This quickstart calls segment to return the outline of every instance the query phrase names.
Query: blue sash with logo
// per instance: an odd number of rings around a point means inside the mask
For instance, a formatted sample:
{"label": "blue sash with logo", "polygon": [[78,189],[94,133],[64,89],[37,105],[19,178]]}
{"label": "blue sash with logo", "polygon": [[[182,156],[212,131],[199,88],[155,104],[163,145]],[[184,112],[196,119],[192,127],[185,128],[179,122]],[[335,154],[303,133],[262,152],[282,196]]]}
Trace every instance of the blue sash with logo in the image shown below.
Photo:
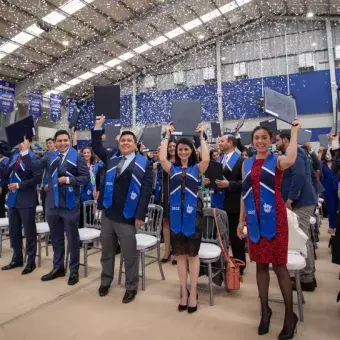
{"label": "blue sash with logo", "polygon": [[[20,156],[20,151],[17,151],[12,157],[10,161],[8,166],[9,168],[8,170],[10,174],[10,179],[9,184],[15,183],[19,183],[22,181],[21,176],[26,170],[23,162],[21,159],[19,166],[17,167],[16,165],[17,161]],[[14,192],[10,190],[8,194],[8,198],[7,199],[6,204],[9,208],[13,208],[15,204],[18,191],[18,189],[17,188]],[[29,150],[29,155],[33,161],[35,156],[34,152],[31,150]]]}
{"label": "blue sash with logo", "polygon": [[[59,175],[58,171],[62,165],[58,163],[60,162],[60,153],[57,151],[50,153],[49,158],[50,156],[50,175],[52,179],[53,187],[54,207],[59,207],[59,186],[58,179]],[[66,175],[70,177],[76,176],[77,172],[77,163],[78,153],[74,148],[70,147],[67,154],[65,162],[66,170]],[[76,204],[76,199],[75,188],[70,185],[65,184],[65,192],[66,208],[70,210],[74,208]]]}
{"label": "blue sash with logo", "polygon": [[[211,197],[211,207],[214,208],[223,209],[224,205],[225,195],[225,191],[223,190],[212,190],[210,191]],[[240,153],[234,152],[232,156],[227,160],[229,161],[225,164],[231,172],[236,163],[240,157]],[[222,155],[216,160],[221,163],[223,161],[224,155]]]}
{"label": "blue sash with logo", "polygon": [[256,156],[254,156],[244,161],[244,168],[245,176],[243,181],[242,190],[243,199],[245,206],[249,236],[251,241],[255,243],[259,241],[261,236],[269,240],[276,236],[276,212],[275,189],[275,172],[278,156],[271,153],[265,160],[261,170],[260,181],[260,215],[258,216],[255,203],[251,180],[251,172]]}
{"label": "blue sash with logo", "polygon": [[90,182],[86,185],[81,186],[81,201],[84,202],[89,200],[93,200],[94,189],[95,187],[95,183],[96,167],[93,165],[91,165],[90,168]]}
{"label": "blue sash with logo", "polygon": [[197,202],[197,198],[199,174],[198,166],[196,165],[187,168],[185,182],[184,202],[182,199],[182,167],[180,166],[171,165],[170,180],[170,229],[176,234],[181,232],[188,237],[195,233]]}
{"label": "blue sash with logo", "polygon": [[[146,167],[148,162],[146,158],[139,153],[136,153],[135,162],[128,191],[127,197],[125,203],[123,214],[126,219],[134,218],[140,196],[141,190],[141,183],[144,176]],[[106,173],[104,191],[103,201],[103,205],[106,209],[111,207],[113,202],[114,186],[116,175],[116,169],[118,164],[122,157],[122,155],[118,152],[113,155],[110,161],[110,167]]]}

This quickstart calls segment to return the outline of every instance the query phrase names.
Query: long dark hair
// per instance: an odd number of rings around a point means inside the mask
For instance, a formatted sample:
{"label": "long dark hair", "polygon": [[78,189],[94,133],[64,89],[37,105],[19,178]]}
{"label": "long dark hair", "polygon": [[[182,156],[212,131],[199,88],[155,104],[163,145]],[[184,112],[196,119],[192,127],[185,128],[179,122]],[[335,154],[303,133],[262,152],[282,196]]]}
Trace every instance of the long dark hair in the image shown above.
{"label": "long dark hair", "polygon": [[95,161],[95,155],[91,147],[87,146],[83,147],[81,150],[81,154],[83,154],[83,151],[87,149],[91,152],[90,164],[93,164]]}
{"label": "long dark hair", "polygon": [[181,160],[178,155],[178,148],[179,144],[183,144],[189,146],[192,151],[191,155],[189,158],[188,163],[188,167],[191,166],[192,166],[198,163],[198,161],[195,148],[194,148],[193,144],[189,139],[185,138],[181,138],[181,139],[177,141],[176,145],[175,156],[175,163],[173,163],[177,166],[182,166]]}
{"label": "long dark hair", "polygon": [[169,160],[170,162],[171,156],[169,151],[169,147],[171,143],[174,143],[176,146],[176,141],[173,139],[171,139],[168,144],[167,149],[167,160]]}

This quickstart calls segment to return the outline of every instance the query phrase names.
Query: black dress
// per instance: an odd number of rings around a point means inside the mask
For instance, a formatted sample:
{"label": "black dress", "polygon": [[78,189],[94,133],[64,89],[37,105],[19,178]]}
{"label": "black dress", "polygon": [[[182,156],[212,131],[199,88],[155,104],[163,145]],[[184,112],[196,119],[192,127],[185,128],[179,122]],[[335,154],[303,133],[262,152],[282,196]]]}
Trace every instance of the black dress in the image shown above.
{"label": "black dress", "polygon": [[[202,233],[204,224],[203,213],[203,203],[202,201],[198,196],[197,201],[196,221],[195,228],[195,233],[188,237],[181,232],[176,234],[171,230],[171,246],[173,255],[177,256],[182,255],[186,255],[192,257],[197,256],[199,251],[202,237]],[[182,197],[181,201],[182,205],[181,209],[183,212],[185,185],[185,172],[186,168],[183,168],[182,178],[181,197]]]}
{"label": "black dress", "polygon": [[162,181],[161,200],[161,205],[163,208],[163,218],[168,219],[169,217],[169,178],[170,178],[168,173],[162,169]]}

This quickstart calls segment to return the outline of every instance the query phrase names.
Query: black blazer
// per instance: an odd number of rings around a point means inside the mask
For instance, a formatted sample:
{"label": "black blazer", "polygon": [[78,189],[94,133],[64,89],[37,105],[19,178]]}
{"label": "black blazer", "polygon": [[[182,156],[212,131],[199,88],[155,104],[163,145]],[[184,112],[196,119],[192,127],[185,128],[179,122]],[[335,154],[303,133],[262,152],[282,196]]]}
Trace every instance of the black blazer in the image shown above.
{"label": "black blazer", "polygon": [[[127,168],[123,171],[119,177],[115,179],[115,189],[113,195],[113,202],[111,207],[105,210],[105,213],[108,218],[114,221],[129,224],[135,224],[135,219],[144,220],[146,215],[149,202],[152,194],[153,174],[152,164],[148,162],[141,185],[141,193],[135,215],[135,218],[129,219],[127,220],[123,215],[123,211],[132,175],[133,168],[136,160],[132,160]],[[117,150],[117,149],[109,151],[103,147],[101,137],[101,130],[95,130],[91,132],[92,139],[91,143],[93,150],[96,154],[104,163],[103,174],[100,189],[100,196],[98,200],[98,205],[100,209],[104,209],[102,205],[104,191],[106,172],[112,156]]]}
{"label": "black blazer", "polygon": [[239,214],[240,210],[240,202],[242,190],[242,166],[244,159],[243,157],[240,157],[235,164],[231,172],[227,166],[224,167],[223,172],[224,177],[229,181],[229,187],[225,189],[225,193],[224,210],[229,214]]}
{"label": "black blazer", "polygon": [[[31,158],[29,154],[21,157],[24,164],[26,170],[22,174],[22,180],[19,184],[19,187],[14,207],[19,209],[30,208],[36,207],[38,204],[37,187],[41,182],[42,176],[42,172],[40,168],[32,169],[31,164]],[[9,183],[10,175],[9,170],[7,165],[2,171],[2,175],[1,173],[0,176],[5,182]],[[36,154],[35,159],[39,158]],[[11,158],[8,164],[10,164],[12,157]]]}
{"label": "black blazer", "polygon": [[[77,172],[74,177],[70,177],[66,172],[66,159],[63,163],[60,170],[58,170],[58,177],[63,177],[61,176],[69,177],[71,187],[74,187],[76,198],[76,205],[75,209],[79,209],[80,199],[80,186],[88,184],[90,181],[90,176],[88,168],[86,164],[85,160],[81,154],[78,154],[77,161]],[[50,157],[48,152],[43,157],[32,162],[32,168],[46,169],[48,173],[50,169]],[[66,208],[66,189],[65,185],[59,185],[59,207]],[[53,190],[48,189],[47,194],[46,202],[48,208],[54,208],[54,201]],[[48,184],[49,188],[53,188],[52,176],[49,176]]]}

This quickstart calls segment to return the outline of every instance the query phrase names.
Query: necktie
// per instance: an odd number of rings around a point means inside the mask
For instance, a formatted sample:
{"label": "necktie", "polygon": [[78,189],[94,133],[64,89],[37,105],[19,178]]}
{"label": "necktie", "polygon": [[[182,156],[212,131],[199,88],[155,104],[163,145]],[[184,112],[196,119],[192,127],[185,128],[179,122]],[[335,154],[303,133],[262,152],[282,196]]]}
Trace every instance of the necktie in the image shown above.
{"label": "necktie", "polygon": [[20,167],[20,163],[22,158],[23,157],[19,156],[16,163],[16,170]]}
{"label": "necktie", "polygon": [[116,173],[116,177],[119,177],[121,174],[123,166],[126,160],[126,158],[127,157],[123,156],[119,163],[118,162]]}
{"label": "necktie", "polygon": [[58,166],[58,170],[60,170],[63,162],[63,160],[64,156],[61,152],[58,157],[59,157]]}

